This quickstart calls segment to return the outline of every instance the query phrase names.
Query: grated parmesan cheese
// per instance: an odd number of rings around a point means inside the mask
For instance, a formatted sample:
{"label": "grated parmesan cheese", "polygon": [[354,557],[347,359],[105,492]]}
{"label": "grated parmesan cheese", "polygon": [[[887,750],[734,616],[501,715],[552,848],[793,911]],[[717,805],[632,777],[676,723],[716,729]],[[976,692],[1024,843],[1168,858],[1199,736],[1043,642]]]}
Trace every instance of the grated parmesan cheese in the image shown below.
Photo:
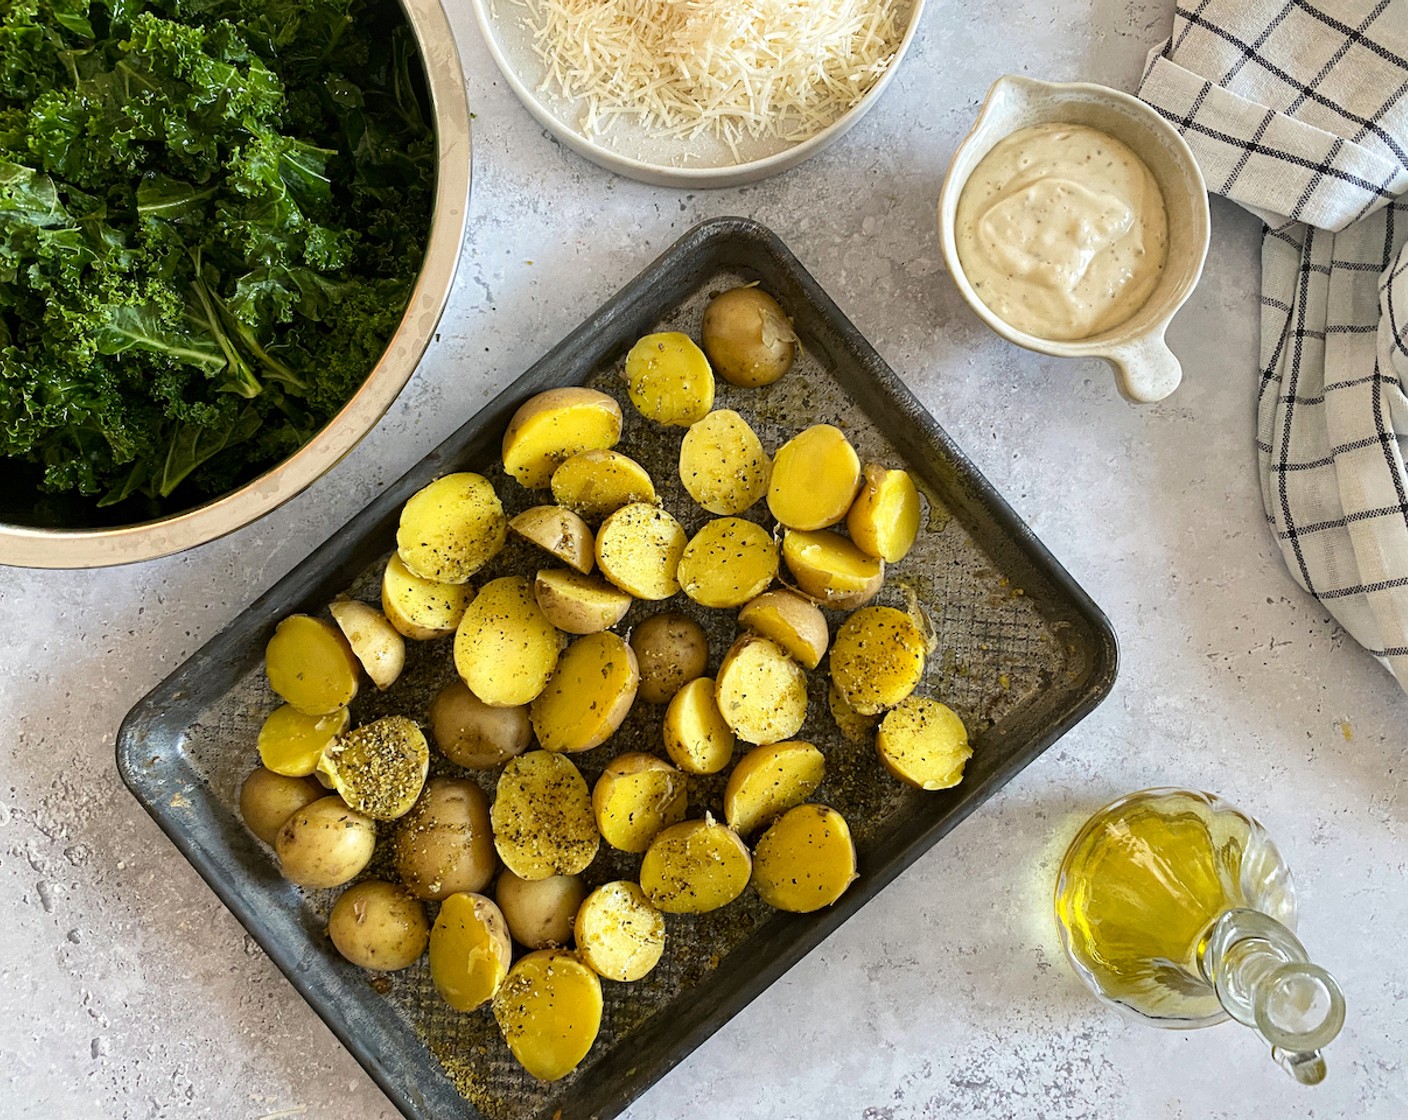
{"label": "grated parmesan cheese", "polygon": [[580,126],[587,136],[601,136],[621,117],[679,140],[712,133],[737,154],[737,143],[748,137],[800,141],[824,129],[857,103],[874,85],[894,59],[904,31],[897,17],[898,0],[515,0],[528,10],[524,21],[546,73],[539,89],[584,102]]}

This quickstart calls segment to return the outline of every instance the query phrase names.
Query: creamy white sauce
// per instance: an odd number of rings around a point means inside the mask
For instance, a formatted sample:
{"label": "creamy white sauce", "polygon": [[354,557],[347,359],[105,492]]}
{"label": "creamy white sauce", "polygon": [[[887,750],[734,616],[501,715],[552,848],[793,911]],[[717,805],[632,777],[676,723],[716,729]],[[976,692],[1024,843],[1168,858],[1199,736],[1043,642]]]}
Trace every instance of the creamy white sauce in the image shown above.
{"label": "creamy white sauce", "polygon": [[1104,133],[1086,126],[1052,123],[1018,131],[997,144],[974,169],[960,196],[956,213],[956,246],[966,277],[986,306],[1011,326],[1045,340],[1083,339],[1118,326],[1136,313],[1155,288],[1166,262],[1167,223],[1161,191],[1148,168],[1127,146]]}

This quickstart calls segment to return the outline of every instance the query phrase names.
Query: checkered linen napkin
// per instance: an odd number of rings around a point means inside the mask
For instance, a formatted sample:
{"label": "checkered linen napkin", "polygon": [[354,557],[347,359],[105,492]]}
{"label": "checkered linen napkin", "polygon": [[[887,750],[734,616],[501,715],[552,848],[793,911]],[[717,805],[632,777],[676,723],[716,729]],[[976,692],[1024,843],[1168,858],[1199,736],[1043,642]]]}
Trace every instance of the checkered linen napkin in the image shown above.
{"label": "checkered linen napkin", "polygon": [[1266,514],[1291,574],[1408,688],[1408,481],[1402,444],[1408,439],[1408,74],[1408,0],[1178,0],[1171,37],[1152,53],[1138,95],[1179,128],[1198,160],[1210,189],[1246,207],[1267,222],[1262,250],[1263,290],[1257,447]]}

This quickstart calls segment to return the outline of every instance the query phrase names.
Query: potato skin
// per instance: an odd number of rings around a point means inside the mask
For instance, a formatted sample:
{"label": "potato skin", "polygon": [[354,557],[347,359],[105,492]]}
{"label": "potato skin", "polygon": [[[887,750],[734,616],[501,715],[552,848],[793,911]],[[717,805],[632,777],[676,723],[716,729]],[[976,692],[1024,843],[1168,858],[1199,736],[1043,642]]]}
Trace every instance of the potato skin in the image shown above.
{"label": "potato skin", "polygon": [[292,813],[279,830],[274,845],[284,877],[301,886],[312,888],[336,887],[348,882],[361,872],[371,860],[376,842],[376,823],[369,817],[348,807],[339,796],[334,795],[321,798]]}
{"label": "potato skin", "polygon": [[452,762],[468,769],[491,769],[524,752],[532,741],[532,731],[527,706],[493,707],[478,699],[461,680],[456,680],[446,686],[432,699],[428,716],[434,742],[442,754]]}
{"label": "potato skin", "polygon": [[703,675],[706,669],[709,651],[707,637],[698,623],[676,612],[665,612],[647,618],[634,627],[630,636],[630,643],[637,656],[640,673],[639,697],[655,704],[667,703],[685,684]]}
{"label": "potato skin", "polygon": [[625,616],[634,600],[630,594],[601,579],[584,575],[570,569],[546,569],[538,572],[534,585],[534,594],[540,609],[552,625],[568,634],[581,635],[600,632],[618,624]]}
{"label": "potato skin", "polygon": [[425,951],[431,930],[422,904],[400,885],[376,880],[367,880],[351,886],[339,897],[330,914],[327,931],[336,949],[348,961],[367,970],[396,971],[413,965]]}
{"label": "potato skin", "polygon": [[568,566],[584,575],[590,574],[595,565],[595,542],[591,529],[578,514],[557,505],[541,505],[530,508],[515,516],[509,523],[509,530],[552,555]]}
{"label": "potato skin", "polygon": [[436,900],[455,893],[483,891],[493,877],[497,862],[490,825],[488,799],[478,785],[466,779],[443,777],[432,779],[411,811],[401,820],[393,840],[395,870],[406,888],[419,899]]}
{"label": "potato skin", "polygon": [[367,675],[378,689],[384,690],[394,684],[405,665],[405,642],[403,637],[383,614],[370,604],[350,599],[339,599],[329,605],[329,611]]}
{"label": "potato skin", "polygon": [[505,470],[528,489],[546,488],[557,466],[571,456],[587,450],[614,447],[620,438],[622,421],[621,406],[607,394],[582,387],[563,387],[542,392],[524,402],[511,419],[504,436],[501,457]]}
{"label": "potato skin", "polygon": [[499,874],[495,889],[496,900],[515,941],[530,949],[567,945],[572,941],[575,916],[587,892],[578,875],[557,875],[538,880],[526,880],[506,869]]}
{"label": "potato skin", "polygon": [[773,383],[791,369],[797,350],[797,339],[790,322],[775,298],[756,287],[746,286],[728,290],[715,297],[706,308],[701,327],[703,346],[716,372],[731,384],[744,387],[757,387]]}
{"label": "potato skin", "polygon": [[775,642],[807,670],[816,669],[828,648],[830,639],[827,620],[817,605],[805,596],[787,588],[765,592],[749,601],[739,613],[738,622]]}
{"label": "potato skin", "polygon": [[260,840],[272,847],[284,823],[296,812],[327,796],[327,791],[312,778],[281,775],[264,767],[259,767],[250,773],[242,785],[239,803],[241,816],[249,830]]}

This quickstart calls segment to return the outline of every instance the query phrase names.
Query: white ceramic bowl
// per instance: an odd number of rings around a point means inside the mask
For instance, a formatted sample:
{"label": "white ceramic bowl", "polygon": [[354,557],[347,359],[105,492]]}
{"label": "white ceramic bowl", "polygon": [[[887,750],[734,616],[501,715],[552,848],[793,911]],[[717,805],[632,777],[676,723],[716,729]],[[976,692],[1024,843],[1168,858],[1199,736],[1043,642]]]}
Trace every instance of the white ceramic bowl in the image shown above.
{"label": "white ceramic bowl", "polygon": [[523,25],[524,9],[512,0],[471,0],[478,27],[505,81],[536,120],[565,146],[607,170],[653,185],[692,188],[719,188],[745,184],[791,169],[839,140],[872,108],[894,76],[917,31],[925,0],[900,0],[904,32],[892,62],[864,97],[828,127],[799,143],[773,139],[749,140],[739,144],[737,155],[724,143],[706,134],[688,141],[667,137],[625,119],[618,119],[603,137],[590,138],[577,128],[584,105],[540,88],[545,67],[534,50],[532,33]]}
{"label": "white ceramic bowl", "polygon": [[[1125,93],[1090,83],[1050,83],[1008,74],[992,85],[975,125],[953,156],[940,196],[938,220],[942,252],[951,277],[968,304],[997,334],[1026,349],[1061,357],[1099,357],[1112,364],[1121,393],[1140,403],[1160,401],[1178,387],[1182,368],[1164,340],[1165,330],[1200,278],[1209,243],[1209,212],[1205,182],[1189,148],[1177,131],[1146,104]],[[1126,322],[1084,340],[1056,341],[1040,338],[1016,329],[993,313],[976,294],[965,274],[955,246],[955,216],[959,198],[974,168],[999,141],[1019,130],[1043,123],[1083,124],[1109,134],[1129,146],[1149,167],[1163,194],[1168,223],[1168,254],[1163,276],[1145,304]]]}

